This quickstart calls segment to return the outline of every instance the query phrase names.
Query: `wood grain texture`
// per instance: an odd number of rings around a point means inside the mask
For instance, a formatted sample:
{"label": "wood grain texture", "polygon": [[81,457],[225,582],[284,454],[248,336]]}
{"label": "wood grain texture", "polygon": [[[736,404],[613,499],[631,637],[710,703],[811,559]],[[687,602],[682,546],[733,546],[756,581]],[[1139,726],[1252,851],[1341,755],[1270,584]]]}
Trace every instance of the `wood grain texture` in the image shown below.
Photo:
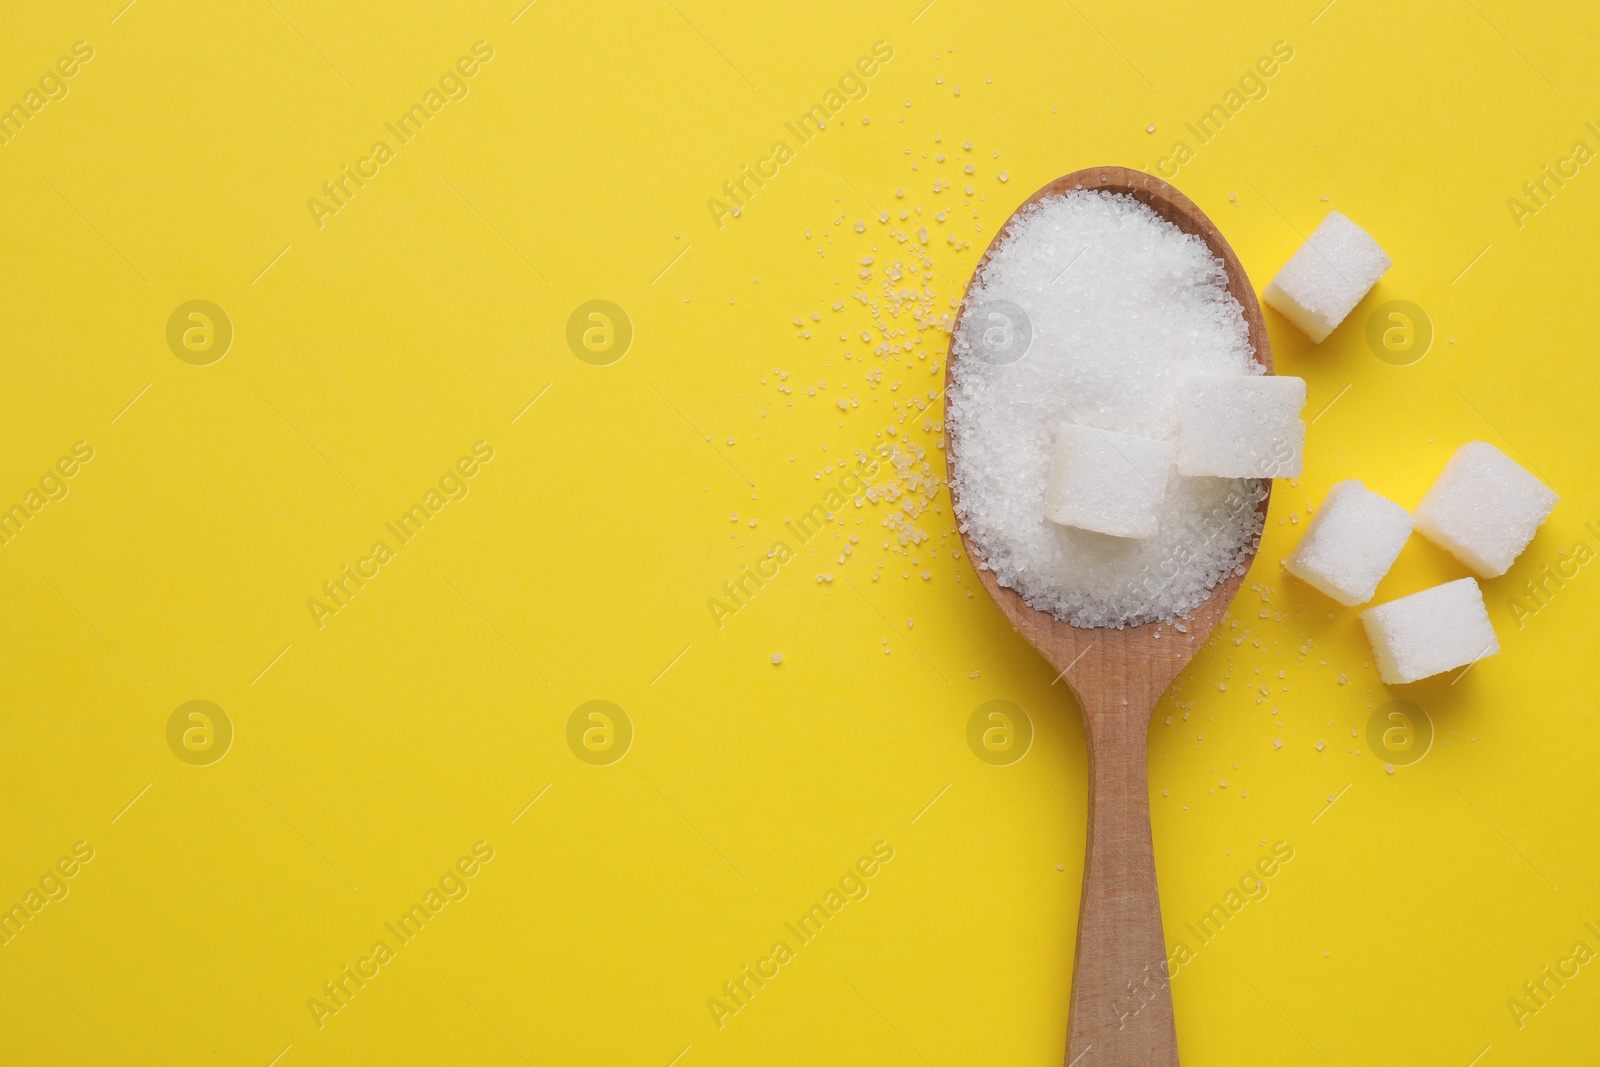
{"label": "wood grain texture", "polygon": [[[1159,623],[1127,628],[1078,628],[1028,606],[1016,592],[1000,585],[963,529],[962,540],[984,587],[1016,629],[1066,678],[1082,709],[1089,758],[1088,829],[1065,1063],[1074,1067],[1176,1067],[1178,1058],[1151,836],[1147,774],[1147,735],[1150,716],[1162,694],[1208,638],[1243,581],[1243,568],[1225,578],[1183,622],[1187,633]],[[1273,363],[1260,305],[1236,254],[1202,211],[1178,190],[1154,176],[1123,167],[1100,167],[1072,172],[1044,186],[1016,209],[1079,188],[1131,194],[1185,232],[1199,235],[1225,266],[1229,290],[1242,307],[1256,359],[1272,374]],[[970,302],[964,299],[951,335],[945,376],[948,391],[956,358],[955,340]],[[959,466],[959,442],[950,434],[946,459],[952,472]],[[979,265],[979,273],[1009,229],[1010,218],[994,238]],[[1264,522],[1272,486],[1269,479],[1257,508],[1258,521]]]}

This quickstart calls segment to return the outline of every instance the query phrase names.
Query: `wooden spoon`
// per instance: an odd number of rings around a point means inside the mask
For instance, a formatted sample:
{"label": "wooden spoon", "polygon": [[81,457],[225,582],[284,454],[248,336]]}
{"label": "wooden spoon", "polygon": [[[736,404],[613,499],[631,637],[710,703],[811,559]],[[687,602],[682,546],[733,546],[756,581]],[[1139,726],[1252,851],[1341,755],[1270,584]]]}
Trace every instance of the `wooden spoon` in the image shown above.
{"label": "wooden spoon", "polygon": [[[1147,787],[1147,728],[1158,699],[1207,639],[1243,581],[1243,572],[1227,575],[1183,622],[1186,633],[1160,623],[1126,628],[1078,628],[1028,606],[1016,592],[999,585],[992,570],[978,566],[979,579],[1013,626],[1064,676],[1081,705],[1089,759],[1088,829],[1065,1063],[1079,1067],[1176,1067],[1178,1060],[1165,945],[1156,883]],[[1044,186],[1018,208],[1080,188],[1130,194],[1183,231],[1200,236],[1225,266],[1228,288],[1242,308],[1257,361],[1271,374],[1273,366],[1261,309],[1240,262],[1217,228],[1191,200],[1162,180],[1139,171],[1113,166],[1075,171]],[[956,358],[955,339],[970,303],[965,298],[952,331],[946,376],[947,390]],[[958,443],[951,439],[946,457],[952,474],[960,464]],[[1006,234],[1010,219],[987,249],[980,270]],[[963,531],[968,556],[977,564],[983,558]],[[1264,522],[1268,500],[1264,495],[1256,510]]]}

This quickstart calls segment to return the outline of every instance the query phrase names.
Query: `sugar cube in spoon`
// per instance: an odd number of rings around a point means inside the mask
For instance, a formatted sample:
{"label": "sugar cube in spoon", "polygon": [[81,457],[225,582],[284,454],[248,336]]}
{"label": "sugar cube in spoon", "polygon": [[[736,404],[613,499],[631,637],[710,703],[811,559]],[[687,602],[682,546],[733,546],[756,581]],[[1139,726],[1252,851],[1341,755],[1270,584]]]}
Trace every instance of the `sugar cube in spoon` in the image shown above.
{"label": "sugar cube in spoon", "polygon": [[1161,507],[1171,475],[1176,449],[1173,443],[1064,423],[1058,428],[1052,457],[1046,503],[1046,516],[1051,522],[1124,538],[1147,538],[1156,535]]}
{"label": "sugar cube in spoon", "polygon": [[1296,477],[1302,472],[1305,426],[1299,416],[1307,398],[1304,379],[1275,375],[1199,376],[1186,381],[1180,401],[1178,468],[1182,475],[1240,478]]}

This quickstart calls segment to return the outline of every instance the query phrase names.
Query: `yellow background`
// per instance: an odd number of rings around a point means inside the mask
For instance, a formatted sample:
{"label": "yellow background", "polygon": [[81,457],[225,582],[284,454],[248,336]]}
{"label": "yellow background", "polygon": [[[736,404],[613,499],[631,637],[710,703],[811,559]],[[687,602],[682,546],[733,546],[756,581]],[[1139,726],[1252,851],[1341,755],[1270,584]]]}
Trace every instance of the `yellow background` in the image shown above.
{"label": "yellow background", "polygon": [[[937,433],[899,412],[941,382],[943,333],[911,329],[927,359],[871,357],[857,261],[910,260],[893,227],[929,228],[934,302],[948,312],[998,223],[1031,191],[1062,172],[1105,162],[1154,168],[1179,138],[1198,150],[1174,180],[1217,221],[1260,288],[1330,207],[1366,226],[1396,264],[1340,330],[1318,347],[1269,312],[1278,369],[1309,381],[1307,472],[1275,490],[1264,546],[1229,621],[1158,708],[1150,733],[1154,831],[1169,944],[1279,840],[1295,856],[1174,981],[1184,1063],[1524,1065],[1590,1062],[1600,1031],[1600,967],[1590,963],[1519,1029],[1505,1003],[1600,924],[1593,641],[1600,577],[1584,568],[1519,627],[1509,600],[1597,521],[1592,310],[1600,179],[1591,163],[1519,227],[1506,202],[1600,123],[1594,57],[1600,14],[1583,3],[1182,3],[717,5],[698,0],[319,5],[301,0],[14,3],[0,42],[0,102],[18,101],[80,39],[95,55],[0,153],[1,504],[17,503],[77,440],[96,454],[0,553],[0,906],[19,902],[78,840],[95,855],[0,953],[0,1062],[23,1064],[177,1063],[1058,1064],[1063,1046],[1084,833],[1084,743],[1071,696],[985,599],[955,545],[947,499],[916,521],[932,538],[904,557],[881,524],[890,504],[849,507],[836,530],[862,538],[846,564],[830,531],[719,629],[706,604],[838,475],[815,472],[904,434],[943,471]],[[1492,441],[1543,475],[1563,500],[1510,574],[1483,584],[1503,650],[1468,672],[1390,691],[1378,682],[1356,615],[1281,575],[1279,564],[1330,483],[1353,477],[1411,507],[1457,444]],[[320,630],[305,604],[480,439],[496,450],[469,487]],[[720,1029],[706,1005],[879,840],[895,850],[870,887]],[[469,887],[320,1029],[307,1004],[479,840],[496,850]],[[720,229],[706,205],[879,40],[895,52],[839,117]],[[321,229],[306,204],[480,39],[495,57]],[[1437,732],[1427,758],[1388,774],[1365,737],[1369,716],[1396,697],[1422,706]],[[1366,318],[1389,298],[1424,307],[1437,336],[1421,362],[1393,367],[1368,349]],[[593,298],[623,306],[636,334],[621,362],[592,367],[566,347],[568,315]],[[194,298],[224,307],[236,336],[219,363],[191,367],[166,347],[168,315]],[[622,706],[635,734],[622,761],[593,767],[567,747],[567,717],[591,698]],[[236,734],[221,762],[192,767],[167,747],[168,716],[194,698],[220,705]],[[994,767],[967,747],[969,715],[997,698],[1026,708],[1036,736],[1020,762]],[[1184,131],[1280,40],[1295,54],[1210,143]],[[1384,601],[1466,572],[1416,537],[1378,593]]]}

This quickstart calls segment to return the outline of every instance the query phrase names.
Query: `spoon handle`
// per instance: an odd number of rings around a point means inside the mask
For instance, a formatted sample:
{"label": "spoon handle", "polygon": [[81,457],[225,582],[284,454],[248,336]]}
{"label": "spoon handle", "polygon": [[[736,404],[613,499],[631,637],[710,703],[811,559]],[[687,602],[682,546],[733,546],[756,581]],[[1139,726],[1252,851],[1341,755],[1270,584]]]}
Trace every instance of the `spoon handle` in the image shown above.
{"label": "spoon handle", "polygon": [[[1105,698],[1084,705],[1089,761],[1088,818],[1086,856],[1069,1017],[1067,1067],[1178,1067],[1178,1058],[1167,961],[1155,873],[1147,781],[1147,733],[1151,707],[1135,707]],[[1144,694],[1128,694],[1130,704],[1143,704]]]}

